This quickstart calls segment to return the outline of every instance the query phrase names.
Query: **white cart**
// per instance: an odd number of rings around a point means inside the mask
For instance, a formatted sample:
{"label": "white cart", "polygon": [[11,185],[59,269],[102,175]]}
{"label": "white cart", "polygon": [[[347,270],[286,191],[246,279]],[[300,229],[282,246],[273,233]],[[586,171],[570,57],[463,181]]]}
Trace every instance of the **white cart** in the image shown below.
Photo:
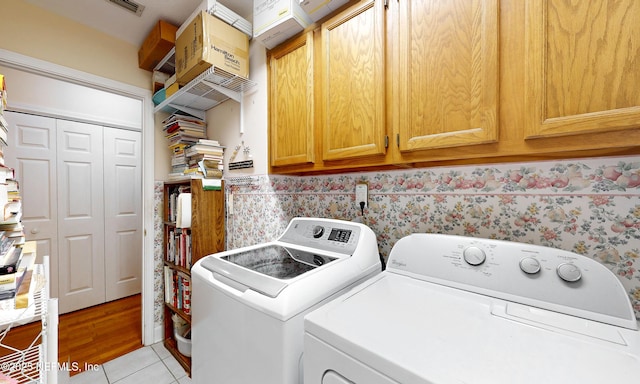
{"label": "white cart", "polygon": [[[51,299],[49,292],[49,256],[44,256],[42,264],[34,265],[29,288],[29,300],[26,308],[15,309],[15,299],[0,301],[0,346],[14,352],[0,358],[0,372],[21,384],[26,383],[58,384],[58,304],[57,299]],[[41,326],[41,331],[26,349],[18,349],[8,344],[5,339],[13,327],[40,320]]]}

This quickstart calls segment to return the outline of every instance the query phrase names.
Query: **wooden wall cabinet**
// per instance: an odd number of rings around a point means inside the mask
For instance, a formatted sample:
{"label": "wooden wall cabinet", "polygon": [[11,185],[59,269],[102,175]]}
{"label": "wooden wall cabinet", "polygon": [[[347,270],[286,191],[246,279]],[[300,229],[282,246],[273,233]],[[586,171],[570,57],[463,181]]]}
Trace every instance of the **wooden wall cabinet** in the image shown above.
{"label": "wooden wall cabinet", "polygon": [[314,80],[313,31],[310,31],[278,47],[271,52],[268,60],[269,82],[269,142],[270,162],[271,166],[283,166],[315,163],[314,142],[315,126],[314,105]]}
{"label": "wooden wall cabinet", "polygon": [[476,1],[452,0],[441,2],[420,2],[404,1],[399,3],[398,42],[398,64],[394,66],[394,78],[398,78],[397,114],[399,118],[397,133],[399,152],[404,152],[437,148],[463,146],[495,142],[498,138],[498,3],[494,0]]}
{"label": "wooden wall cabinet", "polygon": [[[165,182],[163,190],[164,206],[164,260],[165,272],[188,280],[190,285],[190,268],[196,262],[207,255],[223,251],[225,247],[224,210],[224,190],[208,191],[203,190],[201,179],[190,179],[182,181]],[[164,330],[165,334],[164,345],[185,369],[190,377],[191,358],[180,353],[177,344],[172,316],[177,316],[185,321],[190,328],[191,322],[190,310],[185,308],[184,297],[179,289],[185,285],[178,286],[178,282],[167,284],[167,275],[165,274]],[[191,228],[180,229],[176,228],[175,211],[175,199],[177,192],[191,192]],[[185,255],[180,255],[180,246],[176,244],[176,237],[178,233],[183,231],[186,239]],[[167,290],[167,286],[175,288]],[[171,248],[177,252],[170,252]]]}
{"label": "wooden wall cabinet", "polygon": [[640,2],[632,0],[584,2],[549,1],[528,1],[525,11],[526,61],[528,65],[525,86],[526,107],[525,139],[629,129],[640,127]]}
{"label": "wooden wall cabinet", "polygon": [[320,47],[321,84],[320,117],[322,137],[322,157],[323,161],[340,160],[382,155],[386,154],[385,87],[385,18],[383,1],[368,0],[360,2],[345,12],[341,13],[322,24],[321,29]]}
{"label": "wooden wall cabinet", "polygon": [[[315,27],[313,55],[315,97],[307,102],[314,106],[313,131],[314,160],[294,167],[271,160],[272,173],[317,173],[382,168],[529,160],[559,158],[638,154],[640,149],[640,3],[633,0],[610,2],[582,2],[571,6],[565,1],[548,0],[517,2],[507,0],[398,1],[359,1]],[[292,97],[279,95],[278,104],[287,103]]]}

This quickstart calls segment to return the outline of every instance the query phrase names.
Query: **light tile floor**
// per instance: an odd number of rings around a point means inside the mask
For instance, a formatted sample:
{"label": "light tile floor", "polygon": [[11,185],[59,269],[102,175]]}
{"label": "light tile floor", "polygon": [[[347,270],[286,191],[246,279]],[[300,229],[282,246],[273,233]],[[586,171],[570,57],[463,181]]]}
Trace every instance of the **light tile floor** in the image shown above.
{"label": "light tile floor", "polygon": [[98,366],[96,370],[89,370],[73,376],[69,380],[69,384],[174,384],[178,383],[183,384],[191,383],[191,380],[178,362],[160,342],[137,350]]}

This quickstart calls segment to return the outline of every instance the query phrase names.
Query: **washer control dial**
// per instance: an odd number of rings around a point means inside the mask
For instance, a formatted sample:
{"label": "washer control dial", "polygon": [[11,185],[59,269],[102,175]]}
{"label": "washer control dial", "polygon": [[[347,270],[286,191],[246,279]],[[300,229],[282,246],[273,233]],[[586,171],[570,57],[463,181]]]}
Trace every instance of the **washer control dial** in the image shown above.
{"label": "washer control dial", "polygon": [[475,246],[471,246],[464,249],[463,253],[463,257],[465,261],[469,264],[474,266],[481,265],[486,260],[486,256],[485,252],[481,249]]}
{"label": "washer control dial", "polygon": [[532,257],[526,257],[521,260],[519,264],[522,271],[528,274],[534,274],[538,273],[541,269],[541,267],[540,262],[536,259]]}
{"label": "washer control dial", "polygon": [[570,282],[576,282],[581,279],[582,275],[580,270],[575,264],[569,263],[563,263],[557,266],[557,273],[560,278],[565,281]]}
{"label": "washer control dial", "polygon": [[313,237],[316,238],[321,238],[324,233],[324,227],[323,227],[319,225],[313,227]]}

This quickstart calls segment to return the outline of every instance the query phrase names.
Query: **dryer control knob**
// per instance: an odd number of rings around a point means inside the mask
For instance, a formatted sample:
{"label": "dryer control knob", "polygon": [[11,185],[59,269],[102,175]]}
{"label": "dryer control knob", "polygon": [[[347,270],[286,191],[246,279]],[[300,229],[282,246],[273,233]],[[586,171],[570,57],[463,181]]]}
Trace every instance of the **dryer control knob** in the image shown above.
{"label": "dryer control knob", "polygon": [[486,259],[486,255],[483,250],[475,246],[471,246],[463,250],[463,257],[466,262],[471,265],[476,266],[482,264]]}
{"label": "dryer control knob", "polygon": [[535,274],[539,272],[541,268],[540,262],[536,259],[532,257],[526,257],[521,260],[519,264],[522,271],[528,274]]}
{"label": "dryer control knob", "polygon": [[318,225],[313,228],[313,237],[316,238],[321,238],[324,233],[324,227]]}
{"label": "dryer control knob", "polygon": [[580,269],[576,265],[569,263],[563,263],[557,266],[557,273],[560,278],[565,281],[570,282],[576,282],[580,280],[582,276]]}

